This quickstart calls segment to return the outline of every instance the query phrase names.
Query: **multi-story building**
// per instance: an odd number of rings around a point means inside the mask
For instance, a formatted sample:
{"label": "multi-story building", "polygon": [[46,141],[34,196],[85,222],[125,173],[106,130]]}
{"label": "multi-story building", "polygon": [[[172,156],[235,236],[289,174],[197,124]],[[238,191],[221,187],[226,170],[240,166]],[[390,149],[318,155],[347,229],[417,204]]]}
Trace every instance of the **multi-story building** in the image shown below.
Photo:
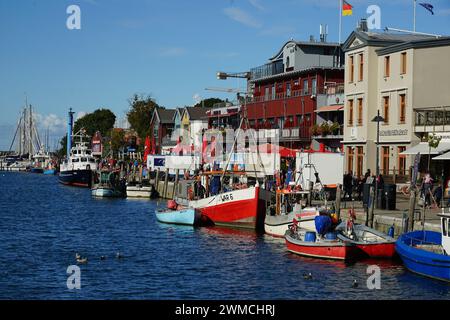
{"label": "multi-story building", "polygon": [[[326,42],[326,38],[323,34],[320,41],[299,42],[292,40],[285,43],[279,51],[264,65],[251,69],[248,89],[252,97],[246,102],[246,115],[249,120],[250,126],[258,130],[260,136],[267,130],[279,130],[280,144],[291,148],[309,148],[312,140],[312,127],[316,122],[316,111],[318,107],[318,95],[327,94],[327,88],[335,87],[343,83],[344,76],[342,51],[339,44]],[[337,92],[330,90],[333,94]]]}
{"label": "multi-story building", "polygon": [[385,175],[408,176],[413,158],[407,155],[407,150],[420,142],[420,136],[416,134],[414,110],[432,106],[450,105],[450,90],[448,90],[448,76],[450,69],[450,50],[448,38],[406,33],[374,33],[368,31],[363,21],[360,26],[348,37],[343,46],[345,54],[345,102],[344,123],[345,169],[361,176],[369,168],[374,174],[376,170],[376,157],[377,123],[373,121],[378,112],[383,119],[380,123],[379,140],[379,160],[380,172]]}
{"label": "multi-story building", "polygon": [[152,148],[151,153],[156,154],[161,154],[163,147],[171,148],[176,145],[176,141],[172,141],[171,136],[175,125],[174,118],[176,110],[172,109],[155,108],[150,123],[150,130],[152,138]]}

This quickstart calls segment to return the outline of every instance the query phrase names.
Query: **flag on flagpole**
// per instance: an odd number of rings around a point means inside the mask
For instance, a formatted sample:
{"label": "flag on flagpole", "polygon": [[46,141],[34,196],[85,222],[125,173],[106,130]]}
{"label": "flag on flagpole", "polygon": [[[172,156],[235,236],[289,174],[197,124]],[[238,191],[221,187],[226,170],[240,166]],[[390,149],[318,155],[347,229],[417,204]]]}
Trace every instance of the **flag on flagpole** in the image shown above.
{"label": "flag on flagpole", "polygon": [[352,12],[353,6],[344,0],[343,0],[342,13],[343,16],[348,16],[352,15]]}
{"label": "flag on flagpole", "polygon": [[429,3],[419,3],[419,5],[420,5],[426,9],[433,15],[434,15],[433,9],[434,9],[433,5],[432,5]]}

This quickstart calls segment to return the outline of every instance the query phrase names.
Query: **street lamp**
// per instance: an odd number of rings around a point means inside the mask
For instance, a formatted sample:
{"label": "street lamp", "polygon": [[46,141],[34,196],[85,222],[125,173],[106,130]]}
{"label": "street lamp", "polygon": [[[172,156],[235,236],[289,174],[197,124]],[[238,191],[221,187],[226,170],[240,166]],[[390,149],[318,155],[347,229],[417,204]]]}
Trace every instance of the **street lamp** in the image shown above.
{"label": "street lamp", "polygon": [[375,191],[375,199],[377,198],[378,188],[378,177],[380,173],[379,166],[379,135],[380,137],[379,130],[380,122],[384,122],[386,120],[381,116],[380,115],[380,110],[377,110],[377,116],[375,116],[372,120],[372,122],[376,122],[377,124],[377,133],[376,152],[376,168]]}

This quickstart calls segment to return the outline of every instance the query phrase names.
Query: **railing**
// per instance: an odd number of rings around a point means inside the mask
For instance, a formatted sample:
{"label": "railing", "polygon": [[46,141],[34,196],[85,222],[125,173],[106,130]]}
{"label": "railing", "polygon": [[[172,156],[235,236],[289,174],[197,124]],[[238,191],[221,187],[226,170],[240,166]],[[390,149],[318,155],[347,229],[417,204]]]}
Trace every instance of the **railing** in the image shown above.
{"label": "railing", "polygon": [[418,126],[424,126],[445,125],[450,125],[450,111],[444,110],[446,111],[440,110],[432,110],[428,111],[416,111],[415,114],[415,125]]}
{"label": "railing", "polygon": [[272,93],[267,95],[263,92],[261,92],[262,94],[247,98],[247,103],[257,103],[270,101],[283,100],[288,98],[292,98],[304,96],[330,95],[336,95],[344,93],[344,84],[328,84],[322,87],[308,88],[300,89],[278,92],[273,95]]}
{"label": "railing", "polygon": [[332,132],[328,132],[324,134],[320,133],[321,134],[312,132],[312,137],[316,139],[325,138],[329,138],[327,139],[334,138],[341,138],[344,134],[344,125],[340,125],[340,127],[336,130]]}
{"label": "railing", "polygon": [[250,70],[251,76],[251,80],[255,80],[266,77],[283,73],[284,71],[284,65],[282,61],[276,61],[278,62],[270,63],[257,67],[253,68]]}
{"label": "railing", "polygon": [[304,138],[309,138],[310,136],[309,131],[309,127],[293,127],[293,128],[271,129],[261,129],[257,130],[258,138],[262,139],[265,138],[275,138],[278,134],[278,136],[280,140],[284,140]]}

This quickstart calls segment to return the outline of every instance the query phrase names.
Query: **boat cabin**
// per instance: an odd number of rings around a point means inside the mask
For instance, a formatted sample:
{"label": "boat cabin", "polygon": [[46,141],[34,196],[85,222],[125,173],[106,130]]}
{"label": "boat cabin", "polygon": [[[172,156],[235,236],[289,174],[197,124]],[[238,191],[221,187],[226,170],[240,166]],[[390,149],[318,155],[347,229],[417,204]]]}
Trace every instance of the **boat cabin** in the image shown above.
{"label": "boat cabin", "polygon": [[63,164],[64,167],[66,167],[65,170],[97,170],[97,164],[96,160],[92,154],[91,150],[87,148],[86,143],[77,143],[71,150],[69,159],[66,159]]}
{"label": "boat cabin", "polygon": [[441,224],[442,242],[441,244],[446,254],[449,255],[450,253],[450,213],[444,213],[438,215],[441,219]]}

